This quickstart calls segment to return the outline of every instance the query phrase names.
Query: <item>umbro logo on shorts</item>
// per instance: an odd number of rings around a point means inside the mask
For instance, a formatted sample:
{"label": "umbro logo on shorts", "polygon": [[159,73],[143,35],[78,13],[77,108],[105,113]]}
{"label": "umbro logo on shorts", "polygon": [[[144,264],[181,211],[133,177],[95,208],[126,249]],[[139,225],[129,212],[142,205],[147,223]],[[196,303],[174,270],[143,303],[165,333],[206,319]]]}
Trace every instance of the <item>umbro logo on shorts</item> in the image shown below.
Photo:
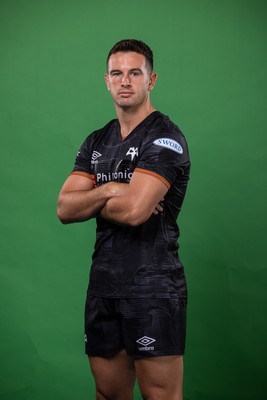
{"label": "umbro logo on shorts", "polygon": [[142,345],[147,346],[156,341],[155,340],[155,339],[145,336],[143,336],[143,337],[137,340],[136,342]]}
{"label": "umbro logo on shorts", "polygon": [[150,345],[156,341],[156,340],[147,336],[143,336],[143,337],[135,341],[137,342],[137,343],[142,345],[144,347],[139,347],[138,350],[141,351],[149,351],[154,350],[154,346],[148,346]]}

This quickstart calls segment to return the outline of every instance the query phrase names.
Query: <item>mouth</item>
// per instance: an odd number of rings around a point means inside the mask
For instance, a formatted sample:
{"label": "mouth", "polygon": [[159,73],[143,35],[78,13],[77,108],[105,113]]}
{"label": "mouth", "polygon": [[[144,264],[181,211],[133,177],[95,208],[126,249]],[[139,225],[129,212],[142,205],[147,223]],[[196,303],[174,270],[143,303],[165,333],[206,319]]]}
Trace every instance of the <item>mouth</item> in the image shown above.
{"label": "mouth", "polygon": [[134,92],[124,91],[120,91],[118,94],[122,97],[130,97],[133,93]]}

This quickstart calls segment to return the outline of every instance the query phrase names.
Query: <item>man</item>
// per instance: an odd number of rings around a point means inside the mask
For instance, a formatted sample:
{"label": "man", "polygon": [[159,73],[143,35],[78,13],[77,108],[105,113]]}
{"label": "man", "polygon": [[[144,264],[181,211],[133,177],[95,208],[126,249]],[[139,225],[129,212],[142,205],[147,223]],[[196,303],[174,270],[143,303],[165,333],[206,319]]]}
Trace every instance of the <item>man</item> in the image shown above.
{"label": "man", "polygon": [[153,70],[153,53],[145,43],[135,40],[123,40],[114,45],[108,56],[105,80],[114,102],[118,119],[110,121],[105,127],[92,133],[82,145],[77,155],[73,171],[64,184],[59,195],[58,206],[58,216],[63,223],[85,221],[96,216],[97,224],[96,241],[86,302],[85,321],[86,350],[96,385],[96,399],[127,400],[133,399],[133,386],[136,378],[144,399],[182,400],[183,362],[187,293],[183,267],[179,259],[177,242],[179,231],[176,221],[185,195],[189,175],[190,165],[186,141],[178,127],[151,105],[150,94],[158,77]]}

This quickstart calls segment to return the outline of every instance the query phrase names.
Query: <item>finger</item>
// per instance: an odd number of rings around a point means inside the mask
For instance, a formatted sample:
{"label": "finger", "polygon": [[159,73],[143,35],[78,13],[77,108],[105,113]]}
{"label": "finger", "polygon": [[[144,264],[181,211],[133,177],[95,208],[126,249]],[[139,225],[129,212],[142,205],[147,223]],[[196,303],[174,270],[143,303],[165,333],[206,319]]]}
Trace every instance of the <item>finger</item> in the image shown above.
{"label": "finger", "polygon": [[164,210],[162,209],[164,209],[162,204],[160,202],[156,207],[157,210],[161,212]]}

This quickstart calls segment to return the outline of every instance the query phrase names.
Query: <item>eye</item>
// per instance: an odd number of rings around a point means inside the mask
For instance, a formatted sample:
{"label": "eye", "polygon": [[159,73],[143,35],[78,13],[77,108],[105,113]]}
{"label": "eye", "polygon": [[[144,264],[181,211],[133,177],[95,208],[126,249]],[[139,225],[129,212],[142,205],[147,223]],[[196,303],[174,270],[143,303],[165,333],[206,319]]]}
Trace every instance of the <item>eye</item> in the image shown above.
{"label": "eye", "polygon": [[111,76],[115,77],[120,76],[121,73],[118,71],[114,71],[116,72],[112,72],[111,75]]}
{"label": "eye", "polygon": [[132,71],[131,74],[133,76],[139,76],[140,75],[140,71]]}

